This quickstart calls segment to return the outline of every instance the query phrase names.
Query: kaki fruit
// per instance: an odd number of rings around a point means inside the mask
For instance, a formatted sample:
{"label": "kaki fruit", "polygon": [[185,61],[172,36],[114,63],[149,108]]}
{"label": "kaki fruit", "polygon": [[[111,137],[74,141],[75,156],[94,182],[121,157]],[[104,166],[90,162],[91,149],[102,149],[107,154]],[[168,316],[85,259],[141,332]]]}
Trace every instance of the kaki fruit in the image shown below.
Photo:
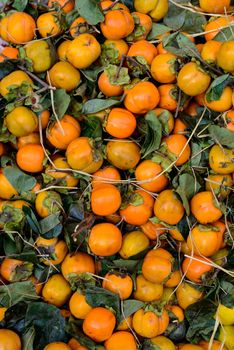
{"label": "kaki fruit", "polygon": [[159,283],[157,284],[165,283],[169,278],[172,271],[172,262],[173,258],[172,258],[171,254],[162,248],[157,248],[159,249],[151,250],[149,251],[144,258],[142,268],[142,273],[145,279],[153,283]]}
{"label": "kaki fruit", "polygon": [[51,49],[49,45],[46,41],[36,41],[34,42],[28,43],[25,47],[26,56],[32,61],[33,69],[33,71],[37,73],[41,73],[46,71],[50,68],[52,63],[53,63],[53,59]]}
{"label": "kaki fruit", "polygon": [[126,350],[137,350],[137,347],[136,342],[133,336],[130,332],[122,331],[117,331],[119,332],[114,332],[109,339],[105,341],[105,349],[108,350],[117,350],[121,348],[123,348]]}
{"label": "kaki fruit", "polygon": [[219,13],[217,14],[225,13],[225,11],[228,11],[231,1],[229,0],[222,0],[218,2],[217,1],[207,0],[199,0],[199,4],[202,10],[209,13]]}
{"label": "kaki fruit", "polygon": [[176,194],[171,190],[168,189],[161,192],[155,201],[154,208],[154,213],[155,215],[159,220],[171,225],[174,225],[178,223],[182,218],[184,214],[184,208],[181,202],[178,198]]}
{"label": "kaki fruit", "polygon": [[119,253],[122,258],[127,259],[143,251],[149,247],[149,240],[147,236],[141,231],[131,231],[123,236],[123,240],[121,249]]}
{"label": "kaki fruit", "polygon": [[132,293],[133,289],[133,282],[131,277],[127,274],[123,273],[109,272],[104,277],[103,284],[102,282],[102,287],[114,293],[119,295],[119,297],[123,300],[128,299]]}
{"label": "kaki fruit", "polygon": [[14,332],[14,331],[7,329],[4,328],[0,329],[0,347],[4,350],[12,349],[13,350],[21,350],[22,343],[21,342],[20,338],[17,333]]}
{"label": "kaki fruit", "polygon": [[105,128],[106,132],[110,134],[112,136],[121,139],[127,138],[131,136],[135,130],[137,124],[135,116],[129,111],[123,108],[113,108],[109,114],[108,115],[105,122]]}
{"label": "kaki fruit", "polygon": [[63,275],[66,280],[68,280],[70,276],[74,275],[78,275],[84,273],[94,273],[95,271],[95,267],[93,259],[91,256],[85,253],[81,252],[76,252],[78,253],[69,254],[66,256],[61,265],[61,270]]}
{"label": "kaki fruit", "polygon": [[[125,10],[120,9],[116,9],[116,10],[109,11],[106,13],[104,21],[100,25],[103,36],[107,39],[112,40],[117,40],[122,39],[126,37],[130,34],[131,34],[134,29],[134,22],[133,18],[129,12]],[[118,28],[118,30],[115,29]]]}
{"label": "kaki fruit", "polygon": [[210,149],[209,156],[209,165],[213,171],[219,174],[231,174],[234,170],[234,156],[233,149],[229,149],[225,147],[220,147],[219,145],[215,145]]}
{"label": "kaki fruit", "polygon": [[3,97],[7,98],[8,97],[7,95],[9,94],[12,87],[12,86],[21,88],[24,84],[25,85],[27,86],[26,91],[28,93],[32,92],[32,84],[33,84],[32,80],[29,76],[28,74],[21,70],[16,70],[11,73],[5,76],[0,82],[0,93]]}
{"label": "kaki fruit", "polygon": [[74,292],[69,301],[69,308],[73,316],[79,319],[85,319],[85,318],[88,313],[92,308],[87,302],[85,298],[85,295],[82,294],[77,291],[75,292]]}
{"label": "kaki fruit", "polygon": [[58,307],[60,307],[63,305],[68,301],[71,294],[71,289],[69,284],[64,277],[60,274],[56,274],[52,276],[51,276],[45,284],[42,291],[42,297],[43,297],[45,301]]}
{"label": "kaki fruit", "polygon": [[46,38],[52,36],[58,36],[62,31],[62,29],[58,13],[54,11],[50,11],[52,12],[46,12],[40,15],[37,19],[37,27],[41,37]]}
{"label": "kaki fruit", "polygon": [[216,200],[212,192],[208,191],[202,191],[204,192],[199,192],[192,197],[190,204],[191,211],[194,216],[198,221],[199,223],[203,224],[212,223],[217,220],[221,218],[222,214],[222,211],[220,210],[219,205],[216,201]]}
{"label": "kaki fruit", "polygon": [[73,67],[69,62],[64,62],[60,61],[55,64],[48,72],[48,76],[47,80],[51,83],[51,85],[57,88],[64,89],[67,91],[71,91],[75,89],[78,85],[80,81],[80,74],[78,70]]}
{"label": "kaki fruit", "polygon": [[62,342],[51,342],[53,343],[49,343],[46,347],[45,346],[43,350],[69,350],[71,349],[70,346],[69,347],[66,343]]}
{"label": "kaki fruit", "polygon": [[133,321],[133,329],[140,335],[146,338],[152,338],[165,332],[169,323],[169,317],[167,311],[164,309],[159,317],[155,312],[151,311],[145,311],[141,309],[134,313],[132,323]]}

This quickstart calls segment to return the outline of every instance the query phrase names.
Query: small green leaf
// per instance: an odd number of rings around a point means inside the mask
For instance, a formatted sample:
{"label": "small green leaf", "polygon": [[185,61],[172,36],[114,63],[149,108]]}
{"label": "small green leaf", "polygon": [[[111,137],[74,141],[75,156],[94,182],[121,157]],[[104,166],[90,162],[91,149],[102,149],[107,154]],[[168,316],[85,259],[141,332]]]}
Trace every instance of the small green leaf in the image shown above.
{"label": "small green leaf", "polygon": [[142,158],[146,157],[151,153],[158,149],[160,145],[162,136],[162,125],[159,119],[152,110],[146,114],[146,115],[144,119],[145,124],[145,128],[144,133],[145,133],[144,137],[144,141],[141,148]]}
{"label": "small green leaf", "polygon": [[102,124],[100,118],[93,116],[87,116],[82,124],[82,136],[90,137],[97,140],[102,138]]}
{"label": "small green leaf", "polygon": [[208,130],[213,140],[218,141],[221,145],[226,146],[229,148],[234,148],[234,136],[233,132],[225,128],[221,127],[217,125],[213,125],[209,126]]}
{"label": "small green leaf", "polygon": [[24,206],[23,209],[24,214],[25,212],[26,218],[26,219],[30,227],[33,231],[39,235],[41,234],[41,228],[39,223],[33,211],[30,207]]}
{"label": "small green leaf", "polygon": [[56,114],[57,114],[59,119],[60,119],[63,117],[67,110],[69,106],[71,99],[70,97],[64,89],[56,89],[54,92],[54,102]]}
{"label": "small green leaf", "polygon": [[229,26],[231,27],[224,28],[219,30],[219,33],[215,36],[214,40],[217,41],[224,42],[229,41],[233,41],[234,39],[234,28],[233,24],[231,25]]}
{"label": "small green leaf", "polygon": [[128,73],[128,68],[124,67],[123,66],[120,70],[118,66],[114,65],[108,65],[104,70],[104,71],[107,75],[111,84],[114,85],[125,85],[130,83],[130,77]]}
{"label": "small green leaf", "polygon": [[121,315],[121,322],[124,318],[124,317],[126,318],[134,313],[143,307],[145,304],[144,302],[133,299],[128,299],[123,302],[123,307],[124,315]]}
{"label": "small green leaf", "polygon": [[13,187],[20,193],[25,192],[30,190],[35,186],[37,181],[36,180],[34,177],[24,173],[19,168],[15,167],[9,167],[11,166],[4,168],[3,172],[6,177]]}
{"label": "small green leaf", "polygon": [[176,192],[178,193],[182,200],[184,207],[188,216],[190,213],[190,209],[189,200],[194,196],[196,192],[198,192],[201,187],[197,180],[193,175],[187,173],[183,173],[185,174],[179,175],[179,184],[177,188],[176,187]]}
{"label": "small green leaf", "polygon": [[0,79],[4,78],[6,76],[15,70],[15,67],[13,63],[8,60],[7,61],[1,62],[0,65]]}
{"label": "small green leaf", "polygon": [[88,101],[83,105],[83,111],[81,111],[85,114],[93,114],[108,108],[118,104],[121,102],[119,100],[109,99],[92,99]]}
{"label": "small green leaf", "polygon": [[163,47],[167,50],[175,54],[176,55],[183,57],[200,57],[200,54],[195,44],[191,42],[191,41],[188,37],[181,33],[174,33],[168,36],[166,36],[163,40]]}
{"label": "small green leaf", "polygon": [[206,94],[206,98],[208,102],[215,101],[219,100],[222,94],[224,89],[227,85],[234,84],[234,77],[230,76],[229,74],[225,74],[213,80]]}
{"label": "small green leaf", "polygon": [[171,31],[171,28],[162,24],[158,23],[153,23],[152,28],[148,36],[147,35],[147,40],[149,41],[155,39],[156,39],[160,36]]}
{"label": "small green leaf", "polygon": [[[39,221],[40,231],[41,231],[41,235],[46,237],[47,238],[51,238],[56,237],[60,234],[62,230],[62,226],[60,221],[59,214],[53,213],[55,214],[52,214]],[[50,231],[51,233],[50,237],[48,237],[48,234]],[[58,228],[55,230],[53,229]],[[54,232],[51,232],[52,231]]]}
{"label": "small green leaf", "polygon": [[14,0],[14,2],[12,6],[17,10],[21,12],[24,11],[28,3],[28,0]]}
{"label": "small green leaf", "polygon": [[99,7],[99,2],[95,0],[75,0],[75,7],[78,12],[79,12],[80,16],[84,17],[89,24],[94,25],[95,25],[103,21],[104,21],[104,16],[102,12],[100,5]]}
{"label": "small green leaf", "polygon": [[33,344],[35,336],[35,330],[33,326],[32,326],[25,331],[22,336],[22,346],[23,344],[22,350],[34,350]]}
{"label": "small green leaf", "polygon": [[7,285],[0,286],[0,305],[7,308],[21,301],[30,301],[35,300],[39,298],[36,293],[35,288],[32,282],[30,281],[23,281],[25,282],[21,282],[11,283]]}

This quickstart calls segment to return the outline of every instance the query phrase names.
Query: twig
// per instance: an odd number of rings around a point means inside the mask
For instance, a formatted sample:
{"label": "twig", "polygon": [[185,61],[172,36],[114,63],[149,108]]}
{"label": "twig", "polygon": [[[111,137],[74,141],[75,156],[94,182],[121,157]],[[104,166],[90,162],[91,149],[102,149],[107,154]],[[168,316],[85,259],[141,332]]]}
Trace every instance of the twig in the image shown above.
{"label": "twig", "polygon": [[31,72],[27,70],[24,66],[18,65],[18,68],[24,71],[33,79],[39,83],[43,86],[43,88],[50,90],[56,90],[56,88],[49,85],[44,81]]}

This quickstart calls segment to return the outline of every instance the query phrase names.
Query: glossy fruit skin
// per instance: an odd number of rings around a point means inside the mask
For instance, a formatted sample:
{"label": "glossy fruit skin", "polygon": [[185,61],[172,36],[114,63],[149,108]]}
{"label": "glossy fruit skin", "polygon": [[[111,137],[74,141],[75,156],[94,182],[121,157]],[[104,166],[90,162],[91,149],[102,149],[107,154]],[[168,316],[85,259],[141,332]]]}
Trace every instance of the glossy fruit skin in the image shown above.
{"label": "glossy fruit skin", "polygon": [[122,94],[123,92],[123,86],[121,85],[115,85],[111,84],[111,83],[108,76],[104,71],[99,77],[98,80],[98,85],[99,89],[105,96],[109,97],[118,96]]}
{"label": "glossy fruit skin", "polygon": [[132,256],[136,255],[142,251],[149,247],[149,240],[148,238],[143,232],[139,231],[131,231],[123,236],[123,240],[121,249],[119,253],[122,258],[127,259],[131,257]]}
{"label": "glossy fruit skin", "polygon": [[[194,255],[193,257],[201,261],[198,261],[194,260],[188,257],[185,258],[182,264],[182,270],[186,277],[193,282],[200,283],[205,276],[205,274],[211,271],[212,271],[212,266],[205,264],[207,262],[209,262],[209,260],[204,258],[203,257]],[[203,263],[204,260],[205,263]]]}
{"label": "glossy fruit skin", "polygon": [[131,112],[137,114],[144,114],[153,109],[158,105],[159,101],[159,92],[157,88],[153,83],[149,82],[139,82],[133,87],[125,91],[126,95],[124,102],[125,107]]}
{"label": "glossy fruit skin", "polygon": [[144,311],[143,309],[139,309],[138,311],[134,313],[133,318],[133,329],[140,335],[146,338],[152,338],[165,332],[169,323],[169,317],[167,311],[164,309],[161,316],[157,316],[155,312],[149,311]]}
{"label": "glossy fruit skin", "polygon": [[2,328],[1,330],[0,328],[0,348],[3,350],[21,350],[21,341],[19,337],[16,333],[11,330]]}
{"label": "glossy fruit skin", "polygon": [[26,136],[22,136],[17,139],[17,148],[19,149],[28,144],[40,144],[40,138],[39,133],[35,132],[32,133]]}
{"label": "glossy fruit skin", "polygon": [[64,42],[63,40],[59,46],[58,46],[57,50],[57,54],[60,61],[67,61],[67,57],[66,56],[67,50],[71,42],[71,40],[64,40]]}
{"label": "glossy fruit skin", "polygon": [[183,309],[186,309],[188,306],[193,304],[199,301],[202,297],[202,292],[201,292],[193,287],[194,286],[186,282],[183,282],[178,288],[176,291],[176,295],[178,302],[179,306]]}
{"label": "glossy fruit skin", "polygon": [[49,44],[45,41],[37,41],[27,44],[25,47],[26,56],[31,60],[32,60],[33,70],[34,72],[39,73],[45,72],[47,70],[51,67],[52,61],[52,55],[51,53]]}
{"label": "glossy fruit skin", "polygon": [[64,259],[68,251],[68,248],[66,244],[63,240],[59,240],[57,243],[56,245],[55,243],[54,252],[55,258],[53,258],[48,261],[49,260],[44,260],[43,263],[48,266],[52,264],[55,265],[55,266],[60,264]]}
{"label": "glossy fruit skin", "polygon": [[232,94],[233,92],[231,87],[230,86],[226,86],[223,91],[221,96],[219,100],[209,102],[207,98],[207,94],[205,97],[205,105],[210,109],[214,111],[221,112],[225,112],[229,110],[232,106]]}
{"label": "glossy fruit skin", "polygon": [[12,85],[19,87],[24,83],[24,84],[27,83],[28,85],[28,93],[32,91],[32,86],[31,86],[33,83],[30,77],[24,72],[20,70],[16,70],[11,73],[5,76],[0,82],[0,93],[4,98],[9,92],[9,90]]}
{"label": "glossy fruit skin", "polygon": [[149,341],[155,345],[161,350],[175,350],[176,348],[172,341],[168,338],[164,336],[158,336],[153,338]]}
{"label": "glossy fruit skin", "polygon": [[[0,268],[0,273],[1,275],[6,281],[11,282],[15,282],[15,273],[17,268],[23,265],[23,261],[16,259],[5,258],[2,262]],[[30,277],[30,274],[29,275]]]}
{"label": "glossy fruit skin", "polygon": [[210,150],[209,155],[209,165],[213,171],[219,174],[231,174],[234,170],[234,149],[230,149],[223,147],[222,148],[218,145],[214,145]]}
{"label": "glossy fruit skin", "polygon": [[5,314],[7,310],[7,308],[5,307],[0,307],[0,322],[4,320]]}
{"label": "glossy fruit skin", "polygon": [[176,110],[177,106],[177,100],[176,96],[177,90],[177,85],[173,84],[163,84],[158,87],[160,98],[158,106],[159,107],[163,109],[165,109],[172,112]]}
{"label": "glossy fruit skin", "polygon": [[[79,179],[75,178],[72,174],[71,172],[55,171],[56,170],[50,165],[46,168],[45,173],[47,174],[55,179],[61,179],[62,183],[69,187],[74,187],[78,185]],[[60,155],[58,155],[53,161],[54,166],[58,169],[68,169],[70,168],[66,160],[66,158]]]}
{"label": "glossy fruit skin", "polygon": [[70,27],[69,31],[71,36],[74,38],[83,33],[89,32],[88,31],[88,24],[84,18],[80,16],[74,20],[70,26]]}
{"label": "glossy fruit skin", "polygon": [[123,300],[128,299],[132,293],[133,289],[133,283],[132,279],[129,275],[122,273],[112,272],[108,272],[105,276],[102,285],[102,287],[114,293],[119,295],[122,301]]}
{"label": "glossy fruit skin", "polygon": [[135,116],[129,111],[123,108],[113,108],[109,114],[106,120],[105,125],[105,130],[112,136],[117,138],[124,139],[130,137],[135,130],[137,125]]}
{"label": "glossy fruit skin", "polygon": [[69,279],[69,275],[74,274],[78,275],[82,273],[95,273],[95,267],[93,259],[91,256],[85,253],[81,252],[76,252],[78,253],[69,254],[67,255],[62,263],[61,268],[62,273],[65,279]]}
{"label": "glossy fruit skin", "polygon": [[153,283],[160,283],[158,284],[164,283],[168,280],[172,271],[172,259],[173,261],[171,254],[162,248],[157,248],[157,249],[149,251],[144,258],[142,268],[142,273],[144,277],[144,278]]}
{"label": "glossy fruit skin", "polygon": [[177,78],[177,83],[180,89],[185,93],[190,96],[195,96],[200,94],[206,91],[210,84],[211,80],[211,79],[209,75],[203,71],[201,69],[195,62],[190,62],[186,64],[185,64],[181,70],[180,71]]}
{"label": "glossy fruit skin", "polygon": [[216,63],[217,61],[217,55],[219,51],[220,47],[222,44],[223,43],[213,40],[208,40],[203,46],[201,52],[201,57],[206,61],[209,63]]}
{"label": "glossy fruit skin", "polygon": [[180,270],[175,270],[171,275],[169,279],[166,281],[165,286],[170,288],[178,286],[178,285],[181,281],[182,276]]}
{"label": "glossy fruit skin", "polygon": [[87,302],[85,298],[85,295],[82,294],[77,291],[71,296],[71,297],[69,301],[69,308],[73,316],[79,319],[85,319],[88,313],[92,308]]}
{"label": "glossy fruit skin", "polygon": [[71,42],[67,50],[67,58],[70,63],[76,68],[80,69],[84,69],[88,67],[100,56],[101,52],[101,47],[99,43],[93,35],[86,33],[82,34],[81,34],[73,40]]}
{"label": "glossy fruit skin", "polygon": [[[222,348],[222,344],[221,342],[217,340],[213,340],[212,346],[210,350],[228,350],[224,345]],[[199,344],[204,350],[208,350],[209,348],[209,341],[205,341],[203,340],[199,342]]]}
{"label": "glossy fruit skin", "polygon": [[149,281],[142,275],[138,275],[136,279],[136,285],[134,293],[134,298],[141,301],[146,302],[152,302],[158,300],[160,300],[163,294],[163,285],[161,284],[153,283]]}
{"label": "glossy fruit skin", "polygon": [[50,215],[51,214],[60,212],[62,203],[60,195],[57,192],[53,191],[44,191],[37,194],[35,202],[35,206],[37,213],[40,217],[44,218]]}
{"label": "glossy fruit skin", "polygon": [[156,0],[138,0],[134,0],[134,6],[136,10],[142,13],[148,13],[154,9],[158,1]]}
{"label": "glossy fruit skin", "polygon": [[225,326],[229,326],[234,324],[234,308],[228,307],[222,304],[219,304],[216,315],[217,315],[221,323]]}
{"label": "glossy fruit skin", "polygon": [[153,78],[157,81],[161,83],[173,83],[176,79],[176,77],[174,67],[176,60],[176,56],[170,53],[166,53],[164,54],[160,54],[156,56],[153,60],[151,64],[151,73]]}
{"label": "glossy fruit skin", "polygon": [[208,191],[204,191],[196,194],[191,200],[190,204],[190,208],[192,213],[198,221],[199,223],[203,224],[212,223],[220,219],[223,214],[221,210],[217,207],[216,206],[217,204],[213,195],[212,192]]}
{"label": "glossy fruit skin", "polygon": [[157,217],[159,220],[171,225],[176,225],[182,218],[184,214],[184,208],[181,202],[177,197],[173,191],[174,190],[163,190],[159,195],[155,201],[154,208],[154,213]]}
{"label": "glossy fruit skin", "polygon": [[113,182],[115,185],[115,183],[117,184],[120,179],[121,181],[121,177],[119,172],[115,167],[111,166],[107,166],[105,167],[100,169],[96,172],[93,174],[92,187],[94,188],[100,185]]}
{"label": "glossy fruit skin", "polygon": [[181,307],[180,307],[176,305],[166,305],[166,310],[168,310],[172,312],[179,322],[182,322],[183,321],[185,316],[184,317],[184,312]]}
{"label": "glossy fruit skin", "polygon": [[202,10],[209,13],[213,13],[220,14],[225,12],[225,7],[227,11],[228,11],[231,1],[229,0],[224,0],[216,2],[217,1],[209,0],[199,0],[199,4]]}
{"label": "glossy fruit skin", "polygon": [[217,56],[217,63],[220,68],[221,68],[226,72],[233,72],[234,70],[234,62],[233,64],[234,58],[234,41],[232,40],[222,43]]}
{"label": "glossy fruit skin", "polygon": [[209,227],[198,225],[196,225],[191,231],[188,237],[187,242],[188,248],[192,251],[197,255],[202,255],[208,257],[213,255],[218,252],[221,246],[223,238],[221,232],[214,229],[218,229],[215,226],[212,230],[212,227],[208,226]]}
{"label": "glossy fruit skin", "polygon": [[94,188],[91,194],[91,208],[92,210],[96,215],[105,216],[113,214],[118,210],[121,204],[121,195],[119,190],[115,185],[109,184],[105,184],[101,185],[98,185],[100,186]]}
{"label": "glossy fruit skin", "polygon": [[60,61],[55,64],[48,72],[51,83],[51,85],[57,88],[64,89],[69,92],[75,89],[78,85],[81,79],[79,71],[72,66],[69,62],[64,62]]}
{"label": "glossy fruit skin", "polygon": [[81,128],[79,122],[73,117],[67,114],[65,114],[60,121],[60,123],[56,122],[47,130],[47,138],[52,145],[57,148],[62,150],[66,150],[69,144],[75,139],[79,137],[81,132]]}
{"label": "glossy fruit skin", "polygon": [[103,159],[100,151],[94,148],[92,139],[85,137],[78,137],[71,142],[68,146],[66,151],[66,155],[67,161],[69,165],[72,169],[78,170],[89,173],[93,173],[97,171],[101,166],[103,162]]}
{"label": "glossy fruit skin", "polygon": [[[219,17],[212,20],[207,23],[204,29],[204,30],[209,33],[206,33],[205,36],[206,41],[212,40],[214,39],[215,41],[215,36],[219,33],[222,27],[230,25],[229,24],[229,22],[233,21],[234,17],[234,16],[229,16],[227,17]],[[216,29],[218,30],[215,30]]]}
{"label": "glossy fruit skin", "polygon": [[[113,10],[106,13],[104,21],[100,25],[102,33],[104,37],[110,40],[117,40],[122,39],[131,34],[134,29],[134,22],[133,18],[129,12],[124,10]],[[118,28],[118,30],[115,29]]]}
{"label": "glossy fruit skin", "polygon": [[146,40],[139,40],[131,45],[127,54],[128,56],[133,57],[143,57],[149,66],[152,62],[157,54],[157,48],[152,44]]}
{"label": "glossy fruit skin", "polygon": [[17,165],[23,170],[29,172],[35,173],[40,172],[42,171],[44,167],[43,163],[45,155],[44,156],[44,151],[42,146],[38,144],[27,144],[18,150],[16,157]]}
{"label": "glossy fruit skin", "polygon": [[71,349],[66,343],[62,342],[51,342],[53,343],[49,343],[43,350],[69,350]]}
{"label": "glossy fruit skin", "polygon": [[34,38],[36,28],[36,24],[33,18],[28,14],[24,12],[13,12],[7,16],[2,19],[1,18],[0,27],[0,35],[2,39],[8,42],[16,44],[23,44],[30,41]]}
{"label": "glossy fruit skin", "polygon": [[33,111],[28,108],[23,106],[19,106],[19,107],[14,108],[11,112],[6,115],[5,122],[7,127],[10,132],[17,137],[26,136],[30,134],[34,131],[35,131],[38,125],[38,119],[36,115]]}
{"label": "glossy fruit skin", "polygon": [[156,4],[156,5],[153,10],[149,13],[153,20],[156,22],[160,21],[161,19],[165,17],[168,11],[169,7],[169,1],[167,0],[158,0]]}
{"label": "glossy fruit skin", "polygon": [[137,41],[141,40],[146,39],[148,35],[152,28],[152,21],[151,17],[147,15],[140,12],[133,12],[131,13],[132,15],[135,23],[135,20],[141,26],[143,30],[143,34],[141,35],[140,36],[137,32],[137,28],[135,27],[134,31],[131,33],[130,38],[133,38],[133,41]]}
{"label": "glossy fruit skin", "polygon": [[68,301],[71,294],[71,289],[69,284],[61,274],[56,274],[52,276],[51,276],[45,284],[42,291],[42,295],[45,301],[49,303],[58,307],[60,307]]}
{"label": "glossy fruit skin", "polygon": [[187,139],[184,135],[176,134],[170,134],[165,140],[169,153],[171,152],[173,155],[177,157],[176,163],[174,163],[178,166],[182,165],[188,161],[190,157],[191,153],[191,150],[189,144],[187,144]]}
{"label": "glossy fruit skin", "polygon": [[104,345],[106,350],[117,350],[121,349],[130,350],[137,350],[137,347],[136,342],[133,336],[130,332],[123,331],[120,331],[113,333],[111,337],[107,340],[106,340]]}
{"label": "glossy fruit skin", "polygon": [[[152,192],[156,192],[157,193],[165,189],[168,184],[168,179],[166,175],[165,174],[159,175],[163,170],[161,166],[161,165],[158,164],[150,160],[144,160],[136,167],[135,174],[136,180],[139,181],[139,184],[142,188]],[[151,181],[148,181],[152,179],[155,179]]]}
{"label": "glossy fruit skin", "polygon": [[122,236],[121,232],[118,227],[110,223],[100,223],[93,226],[90,232],[88,240],[89,247],[92,253],[99,256],[110,256],[115,254],[120,250],[122,243]]}
{"label": "glossy fruit skin", "polygon": [[234,346],[233,334],[234,330],[234,326],[232,325],[230,326],[224,326],[219,328],[220,332],[218,339],[219,341],[224,342],[228,350],[232,350]]}
{"label": "glossy fruit skin", "polygon": [[8,180],[6,176],[4,174],[4,168],[0,169],[0,198],[3,199],[11,199],[11,197],[18,194],[18,193],[16,190],[11,184]]}
{"label": "glossy fruit skin", "polygon": [[18,58],[19,50],[16,48],[11,47],[9,46],[5,46],[2,50],[0,54],[0,62],[3,62],[8,59],[16,59]]}
{"label": "glossy fruit skin", "polygon": [[90,337],[93,340],[97,342],[102,342],[108,339],[112,334],[116,324],[116,319],[113,313],[110,311],[102,307],[96,307],[91,310],[87,315],[84,321],[83,325],[83,329],[84,333]]}
{"label": "glossy fruit skin", "polygon": [[46,38],[52,35],[53,36],[57,36],[62,32],[61,25],[59,22],[59,18],[58,17],[57,12],[53,11],[49,12],[46,12],[40,15],[37,19],[37,27],[41,37]]}
{"label": "glossy fruit skin", "polygon": [[107,160],[118,169],[125,170],[133,169],[138,163],[141,157],[140,150],[139,146],[135,143],[127,139],[124,139],[119,141],[117,140],[107,142],[106,151]]}
{"label": "glossy fruit skin", "polygon": [[133,192],[133,193],[130,197],[128,204],[120,210],[120,214],[124,221],[130,224],[139,226],[144,224],[148,221],[152,214],[154,202],[154,200],[152,196],[143,190],[137,190]]}
{"label": "glossy fruit skin", "polygon": [[201,346],[192,344],[184,344],[186,345],[182,345],[179,349],[180,350],[204,350]]}

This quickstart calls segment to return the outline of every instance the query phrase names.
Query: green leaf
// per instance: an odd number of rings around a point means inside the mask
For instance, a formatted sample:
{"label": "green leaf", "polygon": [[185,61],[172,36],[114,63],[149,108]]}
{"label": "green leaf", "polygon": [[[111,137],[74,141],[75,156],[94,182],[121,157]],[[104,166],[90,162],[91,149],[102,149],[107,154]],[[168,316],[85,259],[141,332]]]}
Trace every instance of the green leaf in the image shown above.
{"label": "green leaf", "polygon": [[15,70],[14,65],[10,60],[6,60],[8,61],[1,62],[0,65],[0,79],[4,78],[6,76]]}
{"label": "green leaf", "polygon": [[0,286],[0,305],[7,308],[21,301],[30,301],[34,300],[39,299],[39,298],[36,293],[35,288],[32,282],[30,281],[25,281],[21,282],[11,283],[8,285],[4,285]]}
{"label": "green leaf", "polygon": [[183,173],[185,174],[179,175],[179,184],[177,188],[176,187],[176,192],[178,193],[182,200],[184,207],[188,216],[190,213],[190,209],[189,200],[198,192],[201,187],[197,180],[193,175],[187,173]]}
{"label": "green leaf", "polygon": [[37,181],[36,180],[34,177],[24,173],[19,168],[15,167],[5,167],[3,171],[4,174],[13,187],[20,193],[25,192],[30,190],[35,186]]}
{"label": "green leaf", "polygon": [[188,37],[181,33],[173,33],[163,39],[163,47],[167,50],[175,54],[176,55],[183,57],[200,57],[200,54],[197,48],[194,43],[192,43],[190,39]]}
{"label": "green leaf", "polygon": [[89,24],[94,25],[95,25],[103,21],[104,21],[104,16],[100,7],[98,1],[94,0],[75,0],[75,7],[78,12],[79,12],[80,16],[84,17]]}
{"label": "green leaf", "polygon": [[206,18],[204,15],[198,13],[194,13],[190,11],[185,11],[184,22],[180,30],[187,33],[192,34],[202,32],[204,29],[205,24],[207,23]]}
{"label": "green leaf", "polygon": [[162,136],[162,125],[159,119],[152,110],[145,115],[144,121],[146,124],[144,139],[141,150],[142,155],[142,159],[146,157],[151,153],[158,149],[160,145]]}
{"label": "green leaf", "polygon": [[213,140],[218,141],[221,145],[226,146],[230,148],[234,148],[234,136],[233,132],[217,125],[213,125],[209,126],[208,130]]}
{"label": "green leaf", "polygon": [[115,105],[119,104],[120,102],[119,100],[109,99],[92,99],[88,101],[83,105],[83,111],[81,111],[85,114],[93,114],[106,109]]}
{"label": "green leaf", "polygon": [[152,29],[147,37],[148,42],[150,40],[156,39],[161,35],[166,34],[164,33],[170,32],[171,28],[162,24],[158,23],[153,23],[152,28]]}
{"label": "green leaf", "polygon": [[33,326],[26,330],[22,336],[22,346],[23,344],[22,350],[34,350],[33,344],[34,342],[35,334],[35,330]]}
{"label": "green leaf", "polygon": [[14,2],[12,6],[17,10],[22,12],[23,11],[24,11],[28,3],[28,0],[14,0]]}
{"label": "green leaf", "polygon": [[57,114],[59,119],[61,119],[64,115],[66,112],[69,106],[71,99],[71,97],[67,94],[66,90],[62,89],[56,89],[54,92],[54,102],[56,114]]}
{"label": "green leaf", "polygon": [[121,322],[124,318],[126,318],[134,313],[143,307],[145,304],[144,302],[133,299],[127,299],[129,300],[124,300],[123,305],[124,316],[122,314],[121,317]]}
{"label": "green leaf", "polygon": [[103,67],[92,67],[92,68],[80,70],[83,75],[84,75],[86,79],[92,82],[96,82],[97,80],[98,74],[103,71]]}
{"label": "green leaf", "polygon": [[84,123],[82,125],[82,136],[90,137],[94,139],[99,139],[99,141],[102,137],[102,124],[100,118],[93,116],[88,116],[84,119]]}
{"label": "green leaf", "polygon": [[34,350],[40,350],[44,348],[48,344],[52,342],[58,341],[62,341],[66,340],[65,327],[65,319],[62,317],[60,309],[59,309],[53,305],[48,304],[43,302],[32,302],[28,307],[25,318],[25,323],[27,327],[35,326],[35,333]]}
{"label": "green leaf", "polygon": [[26,215],[26,219],[29,225],[33,231],[39,235],[41,234],[41,228],[39,223],[32,209],[29,207],[24,206],[23,209],[24,214]]}
{"label": "green leaf", "polygon": [[[55,213],[53,214],[52,214],[39,221],[39,223],[41,235],[44,235],[55,228],[56,226],[61,224],[59,216],[60,215]],[[50,237],[57,237],[61,232],[61,230],[60,229],[58,233],[57,231],[57,235]]]}
{"label": "green leaf", "polygon": [[108,65],[104,70],[104,71],[107,75],[111,84],[114,85],[125,85],[130,83],[130,77],[128,73],[128,68],[124,67],[123,66],[120,70],[118,66],[114,65]]}
{"label": "green leaf", "polygon": [[163,23],[167,26],[176,31],[182,27],[185,21],[186,11],[171,3],[169,3],[169,9],[167,14],[163,19]]}
{"label": "green leaf", "polygon": [[206,94],[206,98],[208,102],[215,101],[219,100],[222,94],[224,89],[227,85],[234,84],[234,77],[230,76],[229,74],[225,74],[213,80]]}
{"label": "green leaf", "polygon": [[230,27],[224,28],[218,31],[220,32],[215,36],[214,40],[217,41],[223,42],[226,41],[230,41],[234,40],[234,28],[233,23]]}
{"label": "green leaf", "polygon": [[90,350],[97,350],[97,349],[94,342],[89,338],[81,331],[81,327],[80,320],[75,319],[74,317],[70,317],[67,324],[66,325],[66,333],[78,340],[82,345],[87,347]]}

